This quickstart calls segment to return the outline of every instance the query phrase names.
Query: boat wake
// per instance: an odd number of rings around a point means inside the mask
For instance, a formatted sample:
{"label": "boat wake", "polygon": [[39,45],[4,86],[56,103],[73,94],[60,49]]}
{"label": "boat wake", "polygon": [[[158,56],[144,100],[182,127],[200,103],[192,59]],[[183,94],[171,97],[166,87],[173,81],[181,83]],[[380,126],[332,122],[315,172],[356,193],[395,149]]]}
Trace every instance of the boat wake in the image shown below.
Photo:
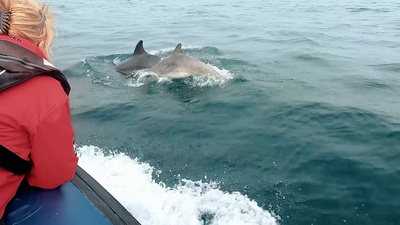
{"label": "boat wake", "polygon": [[101,148],[94,146],[83,146],[78,149],[79,158],[79,165],[84,169],[105,188],[122,204],[127,208],[142,225],[158,225],[163,224],[180,225],[201,225],[205,224],[212,225],[247,225],[271,225],[278,224],[277,219],[269,212],[259,207],[255,201],[251,200],[245,195],[238,192],[234,192],[230,193],[220,190],[218,182],[212,182],[194,181],[186,179],[179,179],[179,182],[172,187],[168,187],[162,182],[157,183],[153,178],[162,171],[154,171],[153,167],[147,163],[140,162],[137,158],[133,159],[122,153],[116,153],[106,154]]}

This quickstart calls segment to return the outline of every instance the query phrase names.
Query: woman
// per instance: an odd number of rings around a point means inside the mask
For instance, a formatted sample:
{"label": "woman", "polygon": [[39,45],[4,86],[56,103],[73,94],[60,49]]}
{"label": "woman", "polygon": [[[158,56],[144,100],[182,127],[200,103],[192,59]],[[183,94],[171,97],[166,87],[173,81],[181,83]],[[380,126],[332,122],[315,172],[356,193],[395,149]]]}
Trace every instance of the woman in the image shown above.
{"label": "woman", "polygon": [[69,84],[63,74],[50,63],[47,59],[53,39],[53,27],[52,14],[46,5],[39,3],[34,0],[0,0],[0,145],[1,149],[0,160],[0,219],[3,215],[6,205],[14,196],[21,182],[25,178],[30,185],[47,189],[52,189],[57,187],[73,178],[78,159],[74,154],[73,143],[73,130],[70,117],[70,111],[68,95],[70,90]]}

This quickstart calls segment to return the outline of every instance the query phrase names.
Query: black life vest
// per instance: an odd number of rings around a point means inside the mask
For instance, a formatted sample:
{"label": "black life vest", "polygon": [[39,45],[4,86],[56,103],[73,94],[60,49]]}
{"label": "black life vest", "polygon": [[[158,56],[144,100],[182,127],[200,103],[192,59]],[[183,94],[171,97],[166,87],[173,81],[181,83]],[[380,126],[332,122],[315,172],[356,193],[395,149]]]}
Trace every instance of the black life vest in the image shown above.
{"label": "black life vest", "polygon": [[18,175],[25,174],[29,172],[31,168],[31,162],[23,159],[17,155],[13,152],[4,147],[4,146],[0,145],[0,167],[13,173]]}
{"label": "black life vest", "polygon": [[[60,82],[66,94],[68,95],[70,91],[70,86],[66,78],[62,73],[62,72],[55,67],[45,59],[17,44],[4,40],[0,40],[0,92],[24,82],[37,75],[46,75],[52,77]],[[29,172],[31,168],[31,162],[23,159],[0,144],[0,167],[1,167],[15,174],[25,174]],[[5,105],[1,105],[0,107],[8,107]]]}
{"label": "black life vest", "polygon": [[46,75],[52,77],[60,82],[66,94],[68,95],[70,91],[70,86],[66,78],[62,73],[62,72],[55,67],[49,62],[45,59],[19,45],[8,41],[0,40],[0,93],[6,89],[17,85],[24,82],[33,77],[39,75]]}

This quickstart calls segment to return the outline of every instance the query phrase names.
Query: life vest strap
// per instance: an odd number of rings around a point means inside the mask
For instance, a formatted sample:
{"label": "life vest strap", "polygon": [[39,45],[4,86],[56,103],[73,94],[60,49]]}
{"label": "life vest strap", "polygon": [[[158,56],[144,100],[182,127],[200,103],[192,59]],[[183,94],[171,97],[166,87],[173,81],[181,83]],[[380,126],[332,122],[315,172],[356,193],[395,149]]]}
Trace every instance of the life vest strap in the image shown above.
{"label": "life vest strap", "polygon": [[32,166],[30,161],[27,161],[23,159],[17,155],[13,152],[4,147],[4,146],[0,145],[0,167],[15,174],[22,175],[22,174],[26,174],[30,171]]}

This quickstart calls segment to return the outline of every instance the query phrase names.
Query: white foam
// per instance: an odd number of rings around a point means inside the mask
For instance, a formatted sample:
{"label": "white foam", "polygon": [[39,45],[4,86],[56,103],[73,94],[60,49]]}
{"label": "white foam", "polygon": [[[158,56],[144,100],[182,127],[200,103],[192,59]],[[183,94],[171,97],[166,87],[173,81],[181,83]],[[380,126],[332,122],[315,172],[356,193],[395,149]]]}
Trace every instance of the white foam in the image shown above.
{"label": "white foam", "polygon": [[156,183],[153,178],[153,174],[154,168],[148,164],[140,162],[137,158],[133,159],[121,153],[117,153],[106,156],[100,148],[93,146],[84,146],[78,148],[79,160],[79,165],[91,175],[117,199],[122,204],[130,211],[142,225],[201,225],[206,223],[201,219],[203,214],[212,215],[206,224],[219,225],[267,225],[278,224],[275,218],[267,211],[258,206],[256,202],[237,192],[230,193],[224,192],[219,189],[218,183],[212,182],[193,181],[181,178],[180,182],[173,187],[167,187],[162,183]]}
{"label": "white foam", "polygon": [[112,60],[112,61],[115,66],[121,63],[122,63],[123,60],[118,56],[117,57]]}
{"label": "white foam", "polygon": [[143,85],[154,81],[157,82],[162,82],[164,78],[160,78],[156,73],[149,71],[149,69],[145,69],[143,70],[139,70],[132,73],[133,77],[129,78],[126,84],[127,86],[132,87],[139,87]]}
{"label": "white foam", "polygon": [[[185,84],[194,87],[198,87],[213,86],[218,85],[222,87],[223,86],[234,79],[234,75],[228,70],[223,69],[219,69],[218,67],[208,64],[211,67],[220,75],[219,77],[201,76],[192,76],[184,79]],[[160,77],[155,73],[148,70],[150,69],[145,69],[143,70],[139,70],[133,73],[131,78],[128,79],[126,85],[130,87],[139,87],[143,85],[154,81],[158,83],[167,82],[172,82],[173,80],[172,78],[164,77]]]}
{"label": "white foam", "polygon": [[186,78],[185,83],[194,87],[198,87],[213,86],[218,85],[222,87],[223,86],[234,79],[234,75],[228,70],[224,69],[221,69],[211,64],[206,64],[209,66],[213,68],[219,75],[219,77],[201,76],[195,76],[191,77],[194,79],[187,79]]}

